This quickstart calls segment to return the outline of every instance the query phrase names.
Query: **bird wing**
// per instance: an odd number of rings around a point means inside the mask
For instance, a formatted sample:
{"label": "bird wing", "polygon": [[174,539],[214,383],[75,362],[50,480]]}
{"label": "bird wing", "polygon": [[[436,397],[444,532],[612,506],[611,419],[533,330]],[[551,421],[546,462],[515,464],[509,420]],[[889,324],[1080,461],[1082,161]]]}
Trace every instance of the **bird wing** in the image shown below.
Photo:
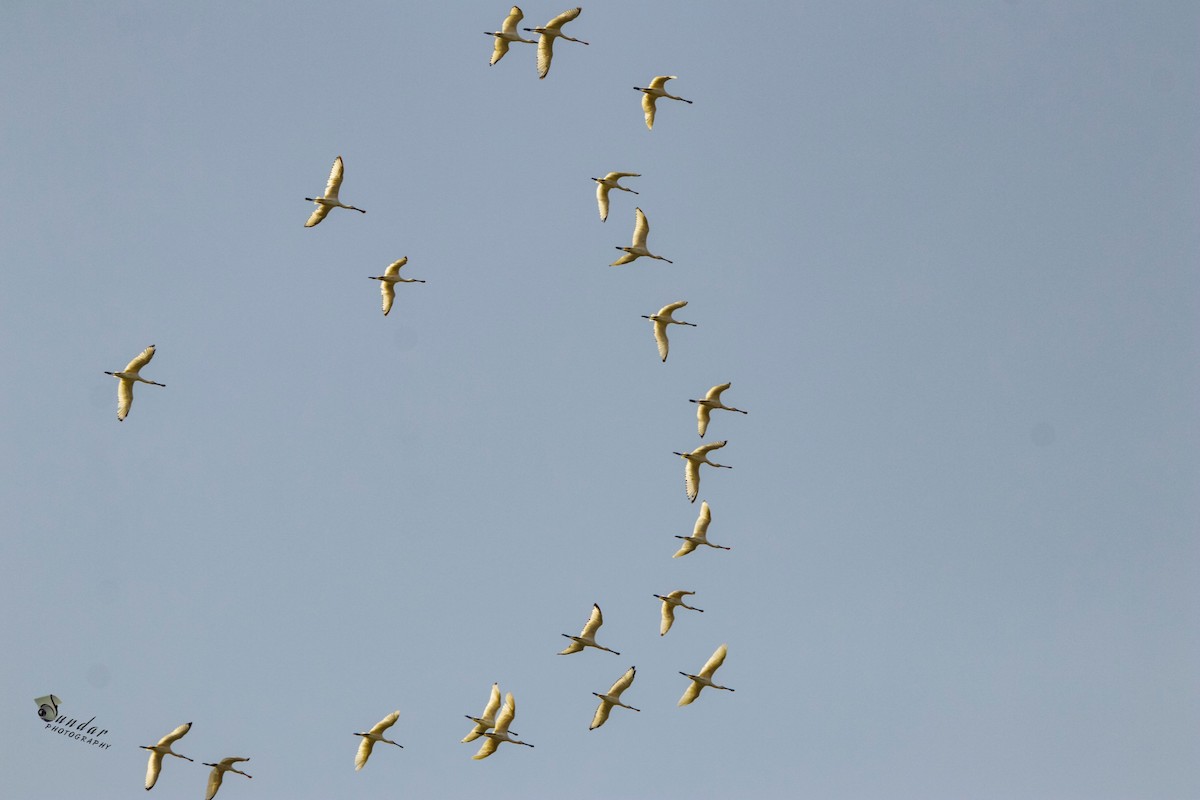
{"label": "bird wing", "polygon": [[551,63],[553,55],[552,51],[554,36],[542,34],[539,39],[538,43],[537,62],[537,67],[539,79],[544,79],[548,73]]}
{"label": "bird wing", "polygon": [[632,246],[644,248],[649,230],[649,226],[648,221],[644,213],[640,208],[635,208],[635,227],[632,238]]}
{"label": "bird wing", "polygon": [[581,12],[581,6],[561,13],[546,24],[545,28],[555,29],[559,28],[563,25],[579,16]]}
{"label": "bird wing", "polygon": [[497,718],[494,731],[498,734],[507,733],[509,726],[515,717],[515,700],[513,695],[510,691],[506,695],[504,704]]}
{"label": "bird wing", "polygon": [[601,220],[605,221],[608,215],[609,209],[609,187],[603,183],[598,182],[597,189],[597,199]]}
{"label": "bird wing", "polygon": [[332,207],[318,203],[315,208],[310,217],[305,223],[305,227],[313,227],[323,220],[328,214]]}
{"label": "bird wing", "polygon": [[117,417],[120,422],[128,415],[132,402],[133,396],[132,391],[133,385],[133,381],[125,379],[119,379],[118,390],[118,410]]}
{"label": "bird wing", "polygon": [[692,453],[699,454],[706,454],[714,450],[722,448],[727,444],[727,440],[723,440],[721,441],[708,443],[697,448]]}
{"label": "bird wing", "polygon": [[723,391],[731,387],[731,382],[730,382],[712,387],[708,392],[705,399],[712,401],[720,402],[720,397]]}
{"label": "bird wing", "polygon": [[356,770],[361,770],[363,766],[367,763],[373,749],[374,741],[367,737],[363,736],[358,749],[355,760]]}
{"label": "bird wing", "polygon": [[658,315],[665,316],[672,315],[674,311],[686,306],[689,301],[679,301],[666,305],[658,313]]}
{"label": "bird wing", "polygon": [[496,751],[499,741],[490,737],[485,737],[480,749],[472,758],[475,760],[480,760],[486,758]]}
{"label": "bird wing", "polygon": [[671,592],[668,596],[677,601],[681,601],[684,596],[693,595],[696,593],[693,591],[680,590],[676,590]]}
{"label": "bird wing", "polygon": [[655,76],[650,83],[650,88],[655,89],[662,90],[665,85],[668,81],[673,79],[678,76]]}
{"label": "bird wing", "polygon": [[611,172],[606,175],[606,180],[616,180],[623,177],[640,177],[640,174],[623,172]]}
{"label": "bird wing", "polygon": [[176,741],[181,738],[189,731],[192,724],[190,722],[179,726],[170,733],[161,738],[158,743],[159,746],[167,745]]}
{"label": "bird wing", "polygon": [[693,702],[699,695],[703,685],[695,681],[691,681],[678,703],[679,706],[687,705]]}
{"label": "bird wing", "polygon": [[407,256],[400,259],[390,264],[386,269],[384,275],[393,277],[399,274],[400,269],[405,266],[408,260]]}
{"label": "bird wing", "polygon": [[[491,690],[489,698],[482,715],[481,719],[495,719],[495,715],[501,704],[501,695],[498,687],[498,683],[494,683]],[[521,12],[514,7],[518,14]]]}
{"label": "bird wing", "polygon": [[519,7],[514,5],[510,10],[508,15],[504,21],[501,28],[502,32],[512,34],[516,34],[517,23],[523,19],[523,12]]}
{"label": "bird wing", "polygon": [[222,783],[223,777],[223,770],[215,766],[211,771],[209,777],[206,796],[205,800],[213,800],[219,789]]}
{"label": "bird wing", "polygon": [[630,686],[634,679],[636,674],[636,667],[631,667],[612,685],[608,693],[610,695],[619,698],[622,692]]}
{"label": "bird wing", "polygon": [[635,260],[640,256],[627,252],[626,252],[609,266],[614,266],[623,265],[631,262]]}
{"label": "bird wing", "polygon": [[562,655],[571,654],[580,652],[584,649],[584,645],[572,640],[570,644],[562,651],[557,654]]}
{"label": "bird wing", "polygon": [[241,762],[247,762],[251,759],[240,757],[230,757],[220,760],[220,765],[226,769],[229,769],[233,764]]}
{"label": "bird wing", "polygon": [[387,281],[381,281],[382,310],[385,317],[389,313],[393,305],[395,294],[394,283]]}
{"label": "bird wing", "polygon": [[716,650],[706,663],[699,674],[700,676],[711,679],[712,674],[722,665],[727,653],[727,648],[725,644],[721,644]]}
{"label": "bird wing", "polygon": [[[493,65],[503,58],[509,49],[509,40],[497,35],[494,39],[494,50],[489,65]],[[507,27],[508,21],[506,20],[505,26]]]}
{"label": "bird wing", "polygon": [[387,716],[370,729],[370,733],[377,736],[381,734],[387,729],[397,722],[399,714],[398,709]]}
{"label": "bird wing", "polygon": [[685,473],[685,487],[687,495],[690,501],[694,502],[698,494],[700,478],[699,472],[700,464],[689,459],[686,464]]}
{"label": "bird wing", "polygon": [[711,521],[711,511],[707,501],[702,501],[700,514],[695,524],[693,535],[698,538],[705,538],[707,530]]}
{"label": "bird wing", "polygon": [[480,723],[476,723],[472,730],[461,741],[463,744],[477,739],[488,730],[488,727]]}
{"label": "bird wing", "polygon": [[701,404],[697,404],[698,433],[702,438],[705,434],[710,420],[710,409],[707,405]]}
{"label": "bird wing", "polygon": [[652,130],[655,118],[656,104],[655,106],[656,97],[648,93],[643,93],[642,101],[642,105],[645,121],[648,129]]}
{"label": "bird wing", "polygon": [[145,788],[149,790],[155,785],[160,771],[163,755],[155,751],[151,750],[147,768]]}
{"label": "bird wing", "polygon": [[[660,631],[660,635],[665,635],[670,629],[674,621],[674,605],[664,600],[662,605]],[[684,540],[687,545],[694,549],[695,545],[688,541]]]}
{"label": "bird wing", "polygon": [[334,161],[328,180],[324,196],[327,199],[337,199],[341,183],[343,178],[344,166],[340,154]]}
{"label": "bird wing", "polygon": [[685,555],[696,549],[697,545],[687,538],[682,538],[683,543],[678,551],[673,556],[673,558]]}
{"label": "bird wing", "polygon": [[144,350],[137,356],[129,362],[123,371],[126,372],[136,372],[150,362],[156,351],[155,345],[151,345]]}
{"label": "bird wing", "polygon": [[603,625],[603,619],[600,607],[595,603],[590,616],[581,633],[581,638],[594,638],[596,631]]}
{"label": "bird wing", "polygon": [[592,721],[588,730],[593,730],[604,724],[607,720],[613,705],[608,700],[601,698],[600,702],[596,710]]}
{"label": "bird wing", "polygon": [[653,323],[654,329],[654,334],[658,347],[658,352],[663,362],[667,359],[669,347],[669,342],[666,331],[667,324],[656,319]]}

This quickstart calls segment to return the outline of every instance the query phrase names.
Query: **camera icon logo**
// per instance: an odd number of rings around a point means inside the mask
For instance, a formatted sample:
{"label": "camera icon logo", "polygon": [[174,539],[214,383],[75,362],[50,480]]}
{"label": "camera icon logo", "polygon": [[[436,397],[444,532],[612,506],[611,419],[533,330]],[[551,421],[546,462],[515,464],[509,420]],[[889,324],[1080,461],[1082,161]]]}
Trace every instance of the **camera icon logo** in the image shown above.
{"label": "camera icon logo", "polygon": [[38,705],[38,717],[44,721],[51,722],[58,718],[58,707],[62,700],[54,695],[49,695],[37,698],[33,701]]}

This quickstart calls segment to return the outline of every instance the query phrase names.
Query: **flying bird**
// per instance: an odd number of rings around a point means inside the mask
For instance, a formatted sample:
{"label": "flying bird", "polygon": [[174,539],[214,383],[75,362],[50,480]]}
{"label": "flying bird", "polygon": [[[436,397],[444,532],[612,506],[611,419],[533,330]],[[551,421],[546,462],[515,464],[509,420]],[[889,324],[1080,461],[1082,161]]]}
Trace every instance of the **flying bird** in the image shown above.
{"label": "flying bird", "polygon": [[728,410],[748,415],[747,411],[723,405],[720,399],[722,392],[731,387],[731,383],[725,383],[711,388],[703,399],[692,399],[688,401],[697,404],[697,411],[698,429],[700,437],[704,436],[709,423],[711,410],[716,409]]}
{"label": "flying bird", "polygon": [[190,729],[193,723],[189,722],[178,727],[170,733],[161,738],[155,746],[138,746],[151,752],[148,763],[145,786],[146,790],[152,789],[158,778],[164,755],[172,755],[190,761],[195,760],[174,752],[171,748],[171,744],[183,737]]}
{"label": "flying bird", "polygon": [[703,610],[690,606],[683,602],[682,597],[689,595],[695,595],[694,591],[675,590],[665,596],[654,594],[653,596],[662,601],[660,636],[665,635],[673,625],[674,619],[674,610],[676,606],[703,613]]}
{"label": "flying bird", "polygon": [[605,222],[609,211],[609,189],[616,189],[637,194],[639,192],[620,185],[618,181],[623,177],[640,177],[640,174],[623,172],[610,172],[602,178],[591,178],[598,184],[596,193],[600,217]]}
{"label": "flying bird", "polygon": [[722,665],[727,653],[727,646],[722,643],[707,661],[698,675],[694,675],[682,672],[680,674],[690,678],[692,682],[685,691],[678,703],[679,706],[690,704],[698,697],[702,689],[706,687],[723,690],[734,691],[733,689],[713,683],[711,679],[715,671]]}
{"label": "flying bird", "polygon": [[560,635],[572,640],[571,644],[557,654],[562,655],[572,654],[583,651],[588,646],[618,655],[621,653],[596,643],[594,635],[604,622],[599,604],[594,604],[589,619],[582,630],[579,636],[572,636],[564,633]]}
{"label": "flying bird", "polygon": [[631,246],[616,246],[616,249],[624,251],[624,254],[609,266],[616,266],[629,263],[643,256],[672,263],[669,259],[653,254],[646,247],[646,241],[649,230],[648,221],[644,213],[640,208],[635,208],[635,228],[633,233]]}
{"label": "flying bird", "polygon": [[710,451],[721,448],[727,444],[727,439],[719,442],[714,442],[703,445],[688,453],[673,452],[687,461],[685,468],[685,487],[689,501],[694,502],[698,494],[700,479],[700,465],[704,464],[719,468],[732,468],[732,467],[715,463],[708,460],[707,455]]}
{"label": "flying bird", "polygon": [[676,78],[678,76],[657,76],[652,79],[648,88],[634,87],[638,91],[643,92],[642,103],[647,129],[653,129],[656,108],[655,104],[658,97],[663,97],[681,101],[691,104],[692,101],[670,94],[663,88],[668,81]]}
{"label": "flying bird", "polygon": [[656,314],[648,315],[642,315],[643,318],[651,320],[653,324],[653,331],[657,343],[659,355],[664,363],[667,359],[669,348],[669,342],[666,331],[668,325],[672,324],[692,326],[695,328],[696,324],[677,320],[673,318],[673,312],[687,305],[687,301],[678,301],[661,308]]}
{"label": "flying bird", "polygon": [[165,388],[164,384],[148,380],[140,376],[140,369],[150,362],[156,351],[155,345],[151,345],[127,364],[124,370],[116,372],[104,372],[119,379],[118,394],[118,406],[117,417],[119,421],[123,421],[129,413],[133,397],[133,383],[140,382]]}
{"label": "flying bird", "polygon": [[693,536],[674,536],[684,541],[681,547],[672,557],[676,558],[686,555],[696,549],[701,544],[712,548],[730,550],[730,547],[718,545],[707,541],[707,530],[711,521],[711,511],[707,501],[702,501],[700,514],[695,524]]}
{"label": "flying bird", "polygon": [[399,282],[415,282],[426,283],[425,280],[400,277],[399,273],[401,268],[406,265],[409,258],[405,257],[390,264],[386,269],[384,274],[380,276],[368,276],[373,280],[381,281],[380,289],[382,297],[382,309],[385,316],[390,312],[395,298],[395,284]]}
{"label": "flying bird", "polygon": [[355,761],[357,770],[361,770],[366,763],[370,756],[375,742],[380,741],[403,748],[403,746],[384,737],[382,733],[394,724],[398,720],[399,712],[397,709],[387,716],[365,733],[357,732],[353,735],[363,737],[357,752]]}
{"label": "flying bird", "polygon": [[503,58],[508,51],[511,42],[536,43],[536,40],[525,39],[520,36],[516,26],[519,21],[523,19],[523,12],[519,7],[514,5],[502,24],[501,30],[496,32],[485,32],[486,35],[495,37],[493,53],[489,65],[493,65]]}
{"label": "flying bird", "polygon": [[492,687],[490,696],[481,717],[473,717],[469,715],[464,715],[477,724],[461,741],[464,743],[472,741],[483,735],[496,724],[496,713],[501,704],[501,697],[497,682]]}
{"label": "flying bird", "polygon": [[222,783],[223,775],[227,770],[251,778],[253,777],[232,765],[239,762],[246,762],[250,758],[234,757],[228,757],[217,763],[204,763],[205,766],[214,767],[209,777],[207,792],[205,800],[213,800]]}
{"label": "flying bird", "polygon": [[561,38],[586,45],[590,43],[566,35],[561,32],[562,26],[578,17],[581,12],[581,7],[576,7],[555,17],[543,27],[527,28],[522,29],[528,32],[536,32],[541,35],[538,41],[537,64],[539,79],[544,79],[549,71],[553,55],[553,43],[555,38]]}
{"label": "flying bird", "polygon": [[592,693],[601,700],[596,710],[589,730],[594,730],[606,722],[614,705],[637,711],[641,711],[620,701],[620,697],[623,691],[629,687],[633,681],[636,673],[636,667],[631,667],[614,683],[606,694]]}
{"label": "flying bird", "polygon": [[324,196],[304,198],[308,201],[313,202],[317,205],[304,227],[313,227],[322,221],[333,207],[338,207],[366,213],[365,210],[340,202],[338,195],[344,172],[342,157],[339,155],[334,162],[328,180]]}
{"label": "flying bird", "polygon": [[473,760],[480,760],[486,758],[496,751],[501,742],[507,742],[532,747],[534,745],[511,738],[508,728],[515,716],[515,703],[513,695],[510,691],[506,696],[504,705],[497,718],[494,731],[481,734],[487,738],[477,753],[473,756]]}

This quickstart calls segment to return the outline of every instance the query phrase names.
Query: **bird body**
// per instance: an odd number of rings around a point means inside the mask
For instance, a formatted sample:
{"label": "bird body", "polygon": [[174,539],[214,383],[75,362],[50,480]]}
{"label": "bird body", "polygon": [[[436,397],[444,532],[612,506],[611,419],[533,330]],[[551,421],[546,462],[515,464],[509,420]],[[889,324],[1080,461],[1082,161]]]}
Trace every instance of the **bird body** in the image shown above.
{"label": "bird body", "polygon": [[486,758],[496,751],[500,744],[505,742],[532,747],[534,745],[511,738],[509,727],[515,716],[515,702],[512,692],[506,694],[505,703],[496,720],[494,731],[481,734],[486,738],[480,749],[473,757],[473,760],[480,760]]}
{"label": "bird body", "polygon": [[190,761],[195,760],[174,752],[170,747],[173,743],[184,736],[190,729],[193,723],[189,722],[178,727],[168,734],[164,736],[153,746],[138,746],[151,752],[148,763],[145,786],[146,790],[152,789],[158,779],[164,755],[170,755]]}
{"label": "bird body", "polygon": [[646,124],[648,129],[653,129],[656,107],[656,101],[660,96],[692,104],[692,101],[670,94],[663,88],[668,81],[676,78],[678,76],[655,76],[647,88],[633,87],[643,93],[642,104]]}
{"label": "bird body", "polygon": [[609,266],[615,266],[627,264],[642,256],[673,263],[670,259],[653,254],[646,248],[646,242],[649,230],[648,220],[640,207],[635,209],[635,228],[633,233],[631,246],[616,246],[616,249],[624,251],[623,255]]}
{"label": "bird body", "polygon": [[662,307],[657,313],[650,315],[642,315],[644,319],[652,320],[654,336],[656,340],[660,357],[665,363],[669,350],[669,341],[667,335],[667,326],[673,324],[691,326],[695,328],[696,324],[677,320],[673,318],[674,311],[687,305],[687,301],[678,301]]}
{"label": "bird body", "polygon": [[678,606],[686,609],[693,610],[703,613],[703,610],[688,605],[681,599],[685,596],[694,595],[694,591],[675,590],[665,596],[655,594],[654,596],[662,601],[660,632],[660,636],[665,635],[673,625],[674,619],[674,609]]}
{"label": "bird body", "polygon": [[304,227],[313,227],[322,221],[333,207],[338,207],[366,213],[364,209],[345,204],[340,201],[338,195],[344,172],[342,157],[339,155],[334,162],[328,180],[324,196],[304,198],[317,206],[306,223]]}
{"label": "bird body", "polygon": [[519,7],[514,5],[502,24],[501,30],[496,32],[485,32],[485,35],[494,36],[494,50],[488,66],[495,65],[508,51],[511,42],[536,43],[536,40],[523,39],[520,35],[516,26],[523,18],[523,12]]}
{"label": "bird body", "polygon": [[394,262],[387,267],[383,275],[377,276],[368,276],[373,280],[379,280],[382,299],[382,309],[385,316],[390,312],[395,298],[395,284],[399,282],[415,282],[426,283],[425,280],[401,277],[399,273],[401,268],[407,263],[408,258],[404,257]]}
{"label": "bird body", "polygon": [[711,410],[716,409],[727,410],[744,414],[748,414],[748,412],[735,408],[723,405],[720,399],[722,392],[731,387],[731,383],[725,383],[711,388],[703,399],[696,400],[692,398],[689,402],[697,404],[698,431],[700,436],[704,436],[709,423]]}
{"label": "bird body", "polygon": [[371,755],[375,742],[383,742],[403,748],[403,746],[386,738],[381,735],[398,720],[399,712],[397,709],[384,718],[367,732],[357,732],[353,735],[363,737],[357,752],[355,761],[357,770],[361,770]]}
{"label": "bird body", "polygon": [[133,383],[139,382],[162,387],[166,385],[140,377],[140,369],[150,362],[156,351],[155,345],[151,345],[127,364],[123,370],[116,372],[104,372],[119,379],[118,394],[118,408],[117,417],[119,421],[124,421],[131,407],[133,396]]}
{"label": "bird body", "polygon": [[587,647],[591,647],[619,655],[619,652],[598,644],[595,640],[595,634],[604,622],[599,604],[594,604],[589,619],[578,637],[565,634],[560,635],[572,640],[571,644],[557,654],[562,655],[572,654],[583,651]]}
{"label": "bird body", "polygon": [[732,468],[732,467],[715,463],[708,460],[707,455],[711,451],[724,447],[727,443],[727,439],[719,442],[714,442],[703,445],[688,453],[675,452],[675,454],[686,460],[685,473],[685,487],[689,501],[694,502],[697,496],[700,479],[700,465],[704,464],[719,468]]}
{"label": "bird body", "polygon": [[207,792],[205,800],[213,800],[222,783],[223,775],[228,770],[252,779],[252,776],[236,768],[232,764],[249,761],[249,758],[239,757],[228,757],[216,763],[204,763],[205,766],[213,767],[209,777]]}
{"label": "bird body", "polygon": [[606,722],[613,706],[619,706],[636,711],[641,711],[620,701],[620,697],[623,691],[629,687],[633,681],[636,673],[636,667],[631,667],[612,685],[606,694],[592,693],[601,700],[596,710],[589,730],[594,730]]}
{"label": "bird body", "polygon": [[637,194],[636,191],[619,184],[619,179],[623,177],[640,177],[640,174],[623,172],[610,172],[602,178],[591,178],[598,183],[596,193],[600,217],[605,222],[609,211],[609,189],[616,189]]}
{"label": "bird body", "polygon": [[553,56],[553,43],[556,38],[561,38],[586,45],[590,43],[563,34],[561,30],[562,26],[578,17],[581,12],[581,6],[562,13],[554,18],[543,27],[527,28],[522,29],[528,32],[536,32],[541,35],[538,41],[537,64],[539,79],[544,79],[548,73]]}
{"label": "bird body", "polygon": [[712,675],[723,663],[727,654],[727,645],[721,644],[707,661],[698,675],[681,672],[679,673],[691,679],[691,683],[677,704],[681,706],[690,704],[698,697],[702,689],[706,687],[723,690],[734,691],[733,689],[713,683]]}
{"label": "bird body", "polygon": [[695,524],[692,536],[675,536],[683,541],[683,545],[672,557],[678,558],[692,552],[701,544],[712,548],[730,550],[730,547],[718,545],[708,541],[706,533],[711,521],[711,511],[707,501],[702,501],[701,512]]}

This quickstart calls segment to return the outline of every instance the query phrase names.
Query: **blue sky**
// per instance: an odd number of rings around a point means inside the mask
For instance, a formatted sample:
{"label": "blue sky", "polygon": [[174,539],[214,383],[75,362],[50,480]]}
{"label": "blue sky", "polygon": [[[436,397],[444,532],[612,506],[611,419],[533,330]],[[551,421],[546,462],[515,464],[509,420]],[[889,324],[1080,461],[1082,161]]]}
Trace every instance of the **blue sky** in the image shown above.
{"label": "blue sky", "polygon": [[[200,761],[248,755],[253,782],[230,775],[219,797],[728,797],[1193,797],[1200,791],[1197,437],[1197,8],[1184,3],[742,4],[619,1],[586,7],[565,31],[592,44],[557,43],[551,74],[539,82],[528,44],[489,68],[490,40],[509,7],[484,3],[7,4],[0,39],[6,186],[0,356],[10,389],[0,397],[2,540],[4,794],[24,798],[140,794],[148,745],[185,720],[195,725],[175,749]],[[715,414],[706,440],[729,440],[700,489],[714,511],[710,538],[734,548],[670,558],[700,509],[685,498],[679,451],[699,445],[691,399],[728,380],[727,401],[750,415]],[[482,763],[461,743],[494,680],[517,697],[516,729],[535,749],[506,746]],[[111,731],[103,752],[42,730],[31,699],[52,692]],[[127,421],[117,423],[114,371],[152,342],[159,349]],[[347,165],[341,198],[369,213],[335,211],[313,230],[302,226],[337,154]],[[676,708],[687,679],[723,641],[730,652],[717,678],[734,689]],[[597,602],[606,614],[601,641],[622,652],[555,656]],[[396,708],[395,741],[356,774],[353,736]],[[631,237],[635,204],[650,218],[649,249],[673,260],[608,267]],[[154,797],[200,797],[208,768],[168,762]],[[689,300],[665,365],[641,315]],[[693,106],[664,100],[649,132],[633,88],[662,73]],[[371,276],[402,255],[423,285],[402,285],[387,319]],[[604,728],[589,732],[595,697],[633,664],[638,677]],[[608,222],[599,221],[591,176],[630,170],[638,196],[614,192]],[[667,637],[658,636],[658,592],[697,591]],[[525,5],[525,26],[541,25],[564,8]]]}

